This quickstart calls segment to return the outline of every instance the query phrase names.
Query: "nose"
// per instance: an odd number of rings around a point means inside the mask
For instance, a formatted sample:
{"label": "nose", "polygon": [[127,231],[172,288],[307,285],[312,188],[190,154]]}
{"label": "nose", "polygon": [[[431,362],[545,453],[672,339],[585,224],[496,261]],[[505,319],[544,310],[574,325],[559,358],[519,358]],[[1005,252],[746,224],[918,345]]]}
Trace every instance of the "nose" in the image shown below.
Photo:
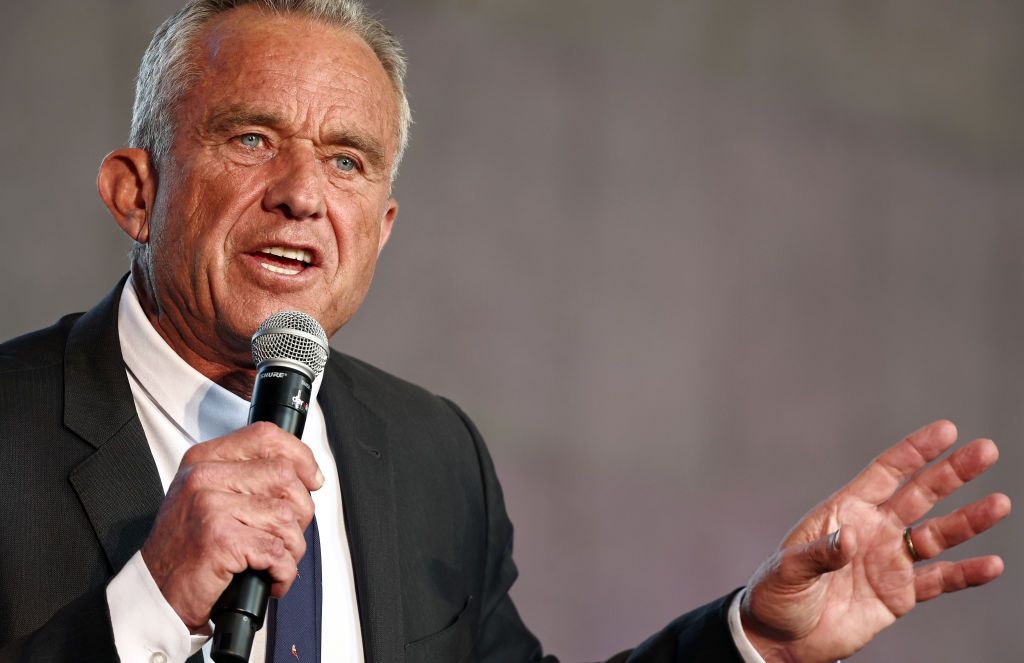
{"label": "nose", "polygon": [[264,195],[264,207],[269,211],[276,211],[288,219],[299,220],[320,218],[326,214],[326,208],[320,164],[313,154],[304,150],[296,150],[279,153],[274,160],[276,169]]}

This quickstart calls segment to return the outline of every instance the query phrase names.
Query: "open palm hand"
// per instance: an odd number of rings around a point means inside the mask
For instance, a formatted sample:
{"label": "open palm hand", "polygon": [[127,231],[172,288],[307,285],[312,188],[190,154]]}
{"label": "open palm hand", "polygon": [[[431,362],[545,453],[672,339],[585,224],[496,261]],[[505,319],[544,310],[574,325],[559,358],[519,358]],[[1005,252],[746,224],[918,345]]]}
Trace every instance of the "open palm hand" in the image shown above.
{"label": "open palm hand", "polygon": [[911,528],[909,547],[904,532],[943,499],[990,468],[998,458],[998,449],[991,440],[974,440],[935,464],[928,465],[956,442],[957,430],[949,421],[939,421],[923,427],[880,455],[846,486],[817,506],[789,533],[776,554],[761,566],[750,582],[743,603],[742,622],[749,639],[767,661],[834,661],[852,654],[921,601],[993,580],[1003,571],[1003,562],[997,555],[916,565],[910,546],[921,560],[927,560],[993,526],[1010,512],[1010,499],[997,492],[944,516],[929,519]]}

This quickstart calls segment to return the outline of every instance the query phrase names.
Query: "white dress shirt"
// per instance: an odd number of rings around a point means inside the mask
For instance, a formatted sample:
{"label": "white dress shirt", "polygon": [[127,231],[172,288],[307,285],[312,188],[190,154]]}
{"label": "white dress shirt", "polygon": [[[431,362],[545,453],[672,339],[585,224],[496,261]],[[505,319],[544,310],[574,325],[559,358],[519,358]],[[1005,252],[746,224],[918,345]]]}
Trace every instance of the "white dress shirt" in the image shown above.
{"label": "white dress shirt", "polygon": [[728,622],[730,631],[741,657],[745,663],[765,663],[764,659],[760,655],[749,641],[744,632],[741,621],[740,612],[740,606],[742,598],[746,591],[745,589],[736,594],[730,606],[728,614]]}
{"label": "white dress shirt", "polygon": [[[118,327],[121,348],[134,401],[161,479],[163,490],[167,491],[185,452],[194,444],[225,435],[246,425],[250,403],[207,379],[177,355],[153,327],[144,313],[130,278],[124,288],[119,306]],[[351,558],[345,531],[338,472],[328,443],[325,421],[316,399],[322,376],[314,381],[302,442],[310,446],[325,478],[324,486],[312,493],[321,541],[323,593],[322,618],[327,627],[322,629],[321,660],[360,663],[364,660]],[[138,551],[108,585],[107,594],[117,651],[122,661],[160,663],[183,663],[187,657],[202,648],[205,660],[210,661],[209,635],[192,635],[164,598]],[[740,591],[729,606],[728,621],[730,632],[745,663],[765,663],[745,636],[740,619]],[[265,663],[266,627],[256,633],[250,663]]]}
{"label": "white dress shirt", "polygon": [[[118,328],[121,348],[135,405],[166,494],[184,453],[194,444],[228,434],[246,425],[250,403],[209,380],[180,358],[154,329],[144,313],[130,278],[123,289],[118,316]],[[320,377],[314,383],[302,441],[310,447],[325,478],[324,486],[312,493],[320,537],[323,586],[321,644],[322,660],[363,663],[363,650],[351,557],[345,530],[339,479],[334,457],[328,444],[324,417],[315,398],[321,383]],[[116,647],[122,662],[181,663],[202,647],[206,661],[210,661],[208,635],[192,635],[163,597],[142,558],[137,552],[108,585],[107,592]],[[250,662],[264,663],[267,627],[257,631]]]}

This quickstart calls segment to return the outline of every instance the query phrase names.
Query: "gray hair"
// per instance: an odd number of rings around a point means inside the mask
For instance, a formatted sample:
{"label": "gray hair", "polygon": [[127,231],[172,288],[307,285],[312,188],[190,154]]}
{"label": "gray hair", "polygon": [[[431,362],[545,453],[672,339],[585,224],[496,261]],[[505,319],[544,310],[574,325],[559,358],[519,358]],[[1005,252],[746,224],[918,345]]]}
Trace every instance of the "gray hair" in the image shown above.
{"label": "gray hair", "polygon": [[219,14],[243,5],[250,5],[273,12],[302,14],[331,25],[350,30],[363,39],[377,56],[390,80],[398,100],[397,135],[398,146],[390,176],[394,179],[408,140],[411,113],[404,87],[406,63],[401,44],[378,20],[371,16],[359,0],[189,0],[184,7],[161,24],[143,56],[138,74],[129,141],[130,146],[147,150],[157,164],[169,154],[175,129],[174,122],[177,103],[199,75],[191,49],[194,41],[206,23]]}

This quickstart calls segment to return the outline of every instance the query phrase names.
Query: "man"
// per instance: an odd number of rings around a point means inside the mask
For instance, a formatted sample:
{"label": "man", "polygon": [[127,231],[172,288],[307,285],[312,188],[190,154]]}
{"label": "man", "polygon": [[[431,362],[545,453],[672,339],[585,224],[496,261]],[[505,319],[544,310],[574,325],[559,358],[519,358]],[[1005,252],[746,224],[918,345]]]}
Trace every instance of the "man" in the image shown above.
{"label": "man", "polygon": [[[0,567],[0,661],[202,660],[212,607],[234,575],[248,568],[268,571],[279,601],[249,660],[486,661],[541,660],[543,654],[507,595],[517,573],[511,558],[511,529],[488,452],[471,422],[455,405],[349,357],[334,354],[326,370],[302,442],[271,425],[243,426],[254,378],[248,339],[267,316],[281,310],[304,310],[333,335],[361,305],[398,210],[389,190],[407,137],[409,113],[403,90],[404,65],[398,44],[354,2],[194,0],[161,27],[142,60],[130,146],[107,155],[97,180],[100,194],[118,225],[135,240],[130,278],[90,312],[4,345],[0,353],[4,536]],[[999,494],[914,526],[940,500],[990,467],[999,455],[992,441],[976,440],[929,467],[956,439],[955,427],[942,421],[927,425],[884,453],[852,482],[807,514],[745,588],[685,615],[616,660],[826,661],[849,656],[919,601],[992,580],[1003,571],[998,556],[914,566],[987,529],[1009,513],[1009,499]],[[321,560],[312,641],[289,624],[307,553]]]}

